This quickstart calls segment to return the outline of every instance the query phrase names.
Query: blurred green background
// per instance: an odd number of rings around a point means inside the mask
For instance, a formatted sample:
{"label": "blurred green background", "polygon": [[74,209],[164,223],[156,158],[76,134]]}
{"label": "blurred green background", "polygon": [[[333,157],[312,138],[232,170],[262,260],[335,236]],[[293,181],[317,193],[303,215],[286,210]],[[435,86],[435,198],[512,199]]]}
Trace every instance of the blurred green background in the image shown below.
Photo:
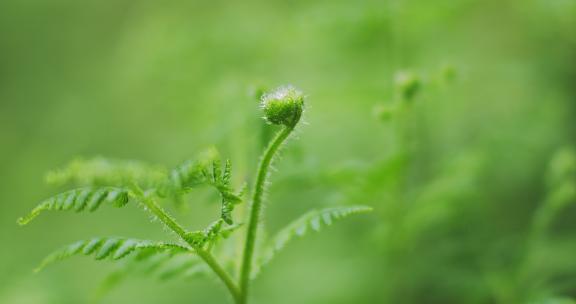
{"label": "blurred green background", "polygon": [[[78,257],[34,275],[31,270],[51,251],[74,240],[113,235],[158,239],[166,238],[161,228],[133,206],[119,210],[107,208],[93,214],[47,213],[28,226],[19,228],[14,221],[41,200],[61,190],[44,185],[43,174],[75,157],[100,155],[122,159],[136,159],[173,166],[213,145],[234,162],[236,182],[250,181],[268,129],[261,121],[255,91],[291,83],[308,94],[307,124],[301,127],[278,164],[269,195],[266,222],[273,232],[312,207],[367,203],[376,209],[372,214],[351,218],[322,232],[294,242],[269,265],[255,283],[253,303],[563,303],[576,294],[576,203],[576,156],[572,147],[576,140],[576,0],[554,0],[204,1],[138,1],[2,0],[0,8],[0,304],[87,303],[101,280],[115,265]],[[216,280],[166,282],[136,277],[108,295],[103,303],[228,303],[225,291]],[[421,80],[417,95],[385,118],[378,109],[391,106],[399,93],[393,77],[400,71],[408,71]],[[200,194],[190,203],[193,214],[179,216],[189,228],[202,228],[217,209]]]}

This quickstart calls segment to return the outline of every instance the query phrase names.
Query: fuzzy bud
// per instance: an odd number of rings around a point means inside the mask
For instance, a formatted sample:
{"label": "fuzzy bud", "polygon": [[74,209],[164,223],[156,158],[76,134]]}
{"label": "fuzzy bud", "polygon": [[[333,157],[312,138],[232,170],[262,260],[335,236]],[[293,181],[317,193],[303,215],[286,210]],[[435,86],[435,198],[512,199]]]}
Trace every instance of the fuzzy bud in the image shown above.
{"label": "fuzzy bud", "polygon": [[261,99],[261,106],[265,114],[265,118],[270,124],[279,125],[283,125],[292,128],[298,123],[302,115],[304,108],[304,96],[302,92],[291,86],[283,86],[263,95]]}

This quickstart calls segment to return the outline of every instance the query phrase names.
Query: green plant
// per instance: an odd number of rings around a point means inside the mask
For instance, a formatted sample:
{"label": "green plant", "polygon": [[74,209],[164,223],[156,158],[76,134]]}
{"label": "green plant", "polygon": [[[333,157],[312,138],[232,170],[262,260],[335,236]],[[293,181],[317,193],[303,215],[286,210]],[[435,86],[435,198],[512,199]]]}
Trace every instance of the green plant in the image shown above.
{"label": "green plant", "polygon": [[[80,187],[57,195],[43,201],[27,215],[17,221],[24,226],[44,211],[55,210],[94,211],[106,204],[121,208],[132,202],[143,208],[178,236],[182,243],[161,242],[123,238],[95,238],[74,243],[48,256],[36,270],[42,269],[52,263],[76,255],[92,255],[97,260],[109,259],[126,261],[124,269],[109,278],[108,282],[112,284],[128,272],[140,271],[149,274],[172,261],[172,266],[159,275],[165,278],[190,276],[196,273],[210,272],[216,275],[225,285],[236,303],[247,303],[251,280],[257,275],[257,271],[265,264],[294,237],[303,235],[310,230],[318,231],[323,227],[349,215],[370,211],[370,207],[352,206],[311,211],[290,224],[273,238],[268,246],[257,250],[256,246],[262,218],[264,199],[270,168],[278,152],[300,122],[304,109],[304,94],[292,87],[282,87],[262,96],[262,107],[267,122],[281,128],[265,150],[258,167],[250,205],[247,214],[246,234],[238,279],[231,272],[237,257],[233,255],[217,254],[215,249],[220,242],[239,229],[242,225],[233,221],[234,208],[242,202],[244,190],[235,190],[231,184],[231,161],[223,161],[214,149],[198,160],[186,162],[172,170],[168,170],[134,161],[121,161],[99,158],[88,160],[75,160],[68,167],[49,173],[48,180],[53,183],[79,185]],[[221,208],[220,217],[202,231],[189,231],[167,212],[159,202],[164,199],[172,200],[179,205],[183,204],[184,194],[202,185],[206,185],[215,189],[220,194]]]}

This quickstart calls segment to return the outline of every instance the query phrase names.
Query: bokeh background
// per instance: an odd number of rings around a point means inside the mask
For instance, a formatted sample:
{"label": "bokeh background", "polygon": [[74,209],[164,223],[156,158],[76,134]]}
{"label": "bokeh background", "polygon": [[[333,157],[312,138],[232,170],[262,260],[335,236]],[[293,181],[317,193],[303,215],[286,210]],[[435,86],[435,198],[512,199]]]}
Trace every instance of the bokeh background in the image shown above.
{"label": "bokeh background", "polygon": [[[233,161],[235,182],[251,181],[260,150],[272,127],[263,125],[256,96],[261,89],[291,83],[308,94],[307,119],[277,165],[269,195],[266,222],[272,233],[311,207],[364,204],[374,207],[374,213],[351,218],[322,232],[292,243],[262,273],[254,285],[254,303],[569,303],[576,294],[576,204],[576,157],[572,147],[576,139],[576,1],[550,0],[206,1],[136,1],[4,0],[0,2],[0,284],[0,304],[86,303],[114,264],[78,257],[32,275],[32,270],[45,255],[64,244],[94,236],[117,235],[165,240],[166,233],[135,206],[119,209],[105,208],[93,214],[47,213],[26,227],[17,227],[15,220],[41,200],[62,190],[44,185],[43,174],[77,156],[134,159],[173,166],[213,145]],[[216,280],[169,281],[136,277],[111,292],[102,303],[228,303],[225,291]],[[177,215],[190,229],[202,228],[218,207],[207,193],[191,197],[189,213]],[[417,95],[400,102],[394,76],[402,72],[420,80]]]}

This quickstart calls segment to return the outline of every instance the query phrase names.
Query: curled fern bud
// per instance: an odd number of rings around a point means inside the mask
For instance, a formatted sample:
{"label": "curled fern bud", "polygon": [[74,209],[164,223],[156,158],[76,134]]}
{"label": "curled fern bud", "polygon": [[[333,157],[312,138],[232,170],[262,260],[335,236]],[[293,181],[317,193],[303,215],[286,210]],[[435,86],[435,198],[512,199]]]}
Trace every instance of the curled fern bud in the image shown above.
{"label": "curled fern bud", "polygon": [[304,96],[302,92],[291,86],[284,86],[262,96],[261,101],[261,106],[265,114],[265,118],[270,124],[281,125],[292,128],[298,123],[302,115],[304,107]]}

